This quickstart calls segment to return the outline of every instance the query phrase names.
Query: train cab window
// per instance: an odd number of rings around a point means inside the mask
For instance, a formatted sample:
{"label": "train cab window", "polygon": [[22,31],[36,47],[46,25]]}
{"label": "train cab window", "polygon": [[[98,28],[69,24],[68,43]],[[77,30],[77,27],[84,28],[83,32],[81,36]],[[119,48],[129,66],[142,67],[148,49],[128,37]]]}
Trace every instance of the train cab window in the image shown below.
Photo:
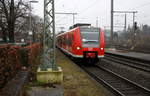
{"label": "train cab window", "polygon": [[71,37],[71,41],[75,40],[74,39],[74,36],[72,32]]}
{"label": "train cab window", "polygon": [[81,28],[80,30],[81,32],[82,44],[83,47],[99,47],[99,37],[100,39],[99,32],[99,28],[91,28],[85,27],[87,28]]}

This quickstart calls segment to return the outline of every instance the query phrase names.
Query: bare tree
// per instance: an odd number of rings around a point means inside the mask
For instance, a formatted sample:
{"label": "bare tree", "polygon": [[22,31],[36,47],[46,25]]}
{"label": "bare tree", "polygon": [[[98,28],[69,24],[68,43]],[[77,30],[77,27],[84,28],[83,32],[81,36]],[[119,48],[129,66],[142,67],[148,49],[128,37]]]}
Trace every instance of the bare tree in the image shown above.
{"label": "bare tree", "polygon": [[[34,41],[32,42],[39,41],[38,39],[42,39],[40,38],[39,38],[42,33],[43,27],[43,23],[44,23],[43,19],[38,16],[32,14],[31,17],[28,16],[26,18],[22,19],[20,17],[19,23],[18,21],[19,24],[15,27],[16,29],[14,30],[18,30],[17,31],[15,35],[15,38],[17,42],[20,42],[21,39],[24,39],[25,42]],[[33,32],[32,36],[30,35],[29,37],[29,30],[30,30]],[[29,24],[31,23],[31,30],[29,27]],[[33,20],[30,22],[30,18]]]}
{"label": "bare tree", "polygon": [[15,28],[20,20],[20,18],[24,18],[26,16],[29,9],[29,8],[28,4],[24,2],[21,0],[0,0],[0,10],[1,14],[0,25],[1,30],[2,28],[3,39],[5,42],[7,39],[8,37],[9,39],[8,43],[9,42],[13,43],[15,42],[14,39]]}

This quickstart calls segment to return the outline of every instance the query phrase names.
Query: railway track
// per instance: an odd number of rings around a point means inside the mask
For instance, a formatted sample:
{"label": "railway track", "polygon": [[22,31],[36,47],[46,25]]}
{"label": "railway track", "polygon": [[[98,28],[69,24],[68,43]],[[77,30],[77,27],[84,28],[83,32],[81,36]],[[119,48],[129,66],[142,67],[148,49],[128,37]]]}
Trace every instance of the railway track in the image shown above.
{"label": "railway track", "polygon": [[150,55],[150,53],[148,46],[145,50],[144,48],[146,47],[143,48],[131,50],[131,46],[127,46],[115,45],[115,47],[118,51],[119,50],[131,51],[144,53],[149,53]]}
{"label": "railway track", "polygon": [[92,77],[98,82],[102,84],[106,87],[110,89],[108,90],[111,90],[112,93],[117,96],[150,96],[150,90],[145,87],[142,86],[132,81],[113,72],[108,69],[105,68],[101,66],[89,66],[91,67],[83,66],[79,66],[83,69]]}
{"label": "railway track", "polygon": [[150,61],[146,61],[142,60],[129,57],[122,56],[114,54],[110,54],[106,53],[105,56],[104,60],[105,59],[113,62],[117,62],[117,63],[125,65],[139,70],[146,72],[150,72],[150,65],[148,64]]}

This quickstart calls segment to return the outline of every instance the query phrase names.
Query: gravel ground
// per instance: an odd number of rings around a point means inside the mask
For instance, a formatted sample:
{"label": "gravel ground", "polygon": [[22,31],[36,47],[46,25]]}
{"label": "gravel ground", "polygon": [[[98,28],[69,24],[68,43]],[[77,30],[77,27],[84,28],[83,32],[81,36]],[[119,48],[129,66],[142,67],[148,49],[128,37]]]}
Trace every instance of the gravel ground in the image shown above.
{"label": "gravel ground", "polygon": [[[64,96],[106,96],[106,90],[99,86],[98,85],[98,84],[91,79],[90,78],[90,77],[77,66],[65,56],[58,50],[57,51],[57,64],[61,67],[62,67],[64,75],[64,81],[62,85],[64,89]],[[107,96],[111,96],[109,95],[108,95]]]}
{"label": "gravel ground", "polygon": [[119,74],[124,77],[128,78],[130,80],[142,85],[143,86],[144,86],[150,89],[150,74],[146,72],[140,71],[130,67],[116,63],[117,62],[113,63],[110,61],[108,61],[102,60],[101,66],[102,66],[118,74]]}

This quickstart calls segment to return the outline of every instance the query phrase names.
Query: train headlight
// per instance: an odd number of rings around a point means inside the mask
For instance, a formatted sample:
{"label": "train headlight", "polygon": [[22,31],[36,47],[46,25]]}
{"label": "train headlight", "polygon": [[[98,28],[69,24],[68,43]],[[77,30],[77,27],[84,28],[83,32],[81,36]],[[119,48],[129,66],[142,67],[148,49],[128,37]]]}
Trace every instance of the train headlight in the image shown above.
{"label": "train headlight", "polygon": [[101,48],[102,51],[104,48]]}
{"label": "train headlight", "polygon": [[77,50],[80,50],[82,48],[78,47],[77,46]]}

